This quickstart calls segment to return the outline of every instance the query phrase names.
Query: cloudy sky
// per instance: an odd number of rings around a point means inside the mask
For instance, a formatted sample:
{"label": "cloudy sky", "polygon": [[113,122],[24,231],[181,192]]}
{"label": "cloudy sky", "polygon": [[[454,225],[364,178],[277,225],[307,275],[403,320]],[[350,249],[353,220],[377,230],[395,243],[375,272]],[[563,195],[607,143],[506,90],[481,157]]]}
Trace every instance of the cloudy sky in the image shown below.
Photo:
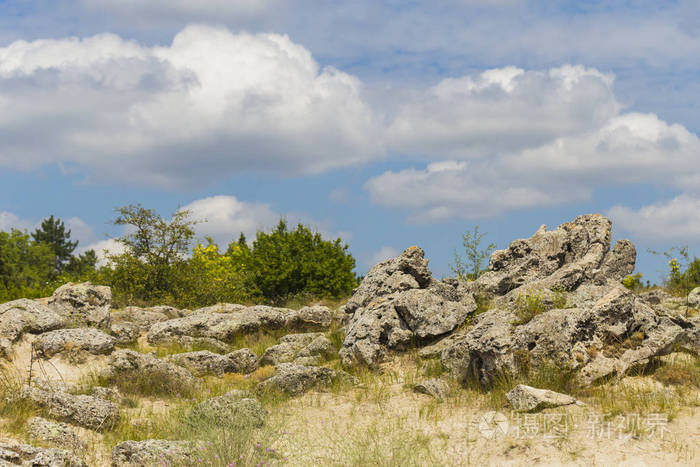
{"label": "cloudy sky", "polygon": [[646,252],[684,245],[700,255],[700,11],[697,0],[552,1],[504,0],[159,0],[0,0],[0,229],[30,229],[51,213],[67,221],[82,247],[104,248],[120,231],[110,224],[116,207],[139,202],[166,215],[183,206],[207,223],[199,224],[198,236],[211,235],[224,246],[242,231],[249,235],[274,225],[281,216],[347,241],[362,273],[374,262],[415,244],[425,247],[436,275],[448,274],[453,248],[460,245],[460,234],[478,224],[500,248],[515,238],[531,235],[542,223],[552,228],[581,214],[598,211],[613,218],[615,238],[632,238],[639,251],[638,269],[650,280],[658,282],[665,261]]}

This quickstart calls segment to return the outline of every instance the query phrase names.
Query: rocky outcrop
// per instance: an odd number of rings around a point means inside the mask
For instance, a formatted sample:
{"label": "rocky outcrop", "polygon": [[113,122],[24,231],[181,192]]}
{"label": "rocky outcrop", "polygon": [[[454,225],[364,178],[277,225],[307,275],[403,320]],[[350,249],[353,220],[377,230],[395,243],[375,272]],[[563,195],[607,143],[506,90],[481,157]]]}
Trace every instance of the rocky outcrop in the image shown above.
{"label": "rocky outcrop", "polygon": [[112,467],[139,467],[164,464],[169,465],[175,463],[186,465],[196,465],[198,448],[194,443],[183,441],[163,440],[152,439],[141,441],[125,441],[118,444],[112,449]]}
{"label": "rocky outcrop", "polygon": [[117,405],[112,402],[86,395],[75,395],[62,391],[54,391],[46,390],[36,387],[29,387],[24,389],[23,396],[27,398],[46,410],[51,417],[73,424],[98,431],[102,431],[116,426],[120,419],[120,415]]}
{"label": "rocky outcrop", "polygon": [[343,365],[350,366],[358,364],[373,366],[380,362],[393,350],[401,350],[413,343],[424,343],[454,330],[477,308],[473,295],[457,281],[441,282],[432,278],[423,250],[412,246],[397,257],[378,264],[372,268],[345,306],[345,312],[351,314],[347,327],[347,334],[339,354]]}
{"label": "rocky outcrop", "polygon": [[279,344],[267,348],[261,358],[261,365],[277,365],[281,363],[293,362],[302,365],[317,365],[321,363],[333,353],[333,345],[322,333],[304,333],[302,334],[292,334],[281,337]]}
{"label": "rocky outcrop", "polygon": [[10,341],[16,341],[25,333],[41,333],[61,328],[66,324],[66,318],[47,306],[32,300],[26,299],[21,299],[9,302],[0,305],[0,335]]}
{"label": "rocky outcrop", "polygon": [[2,442],[0,445],[0,465],[5,466],[15,466],[19,465],[23,466],[40,467],[87,467],[87,464],[78,457],[69,451],[63,449],[47,448],[39,448],[26,444],[10,443]]}
{"label": "rocky outcrop", "polygon": [[43,442],[50,443],[57,446],[66,447],[74,451],[86,448],[86,444],[71,426],[65,423],[56,422],[39,417],[32,417],[27,422],[27,432],[30,438]]}
{"label": "rocky outcrop", "polygon": [[284,392],[291,395],[299,395],[313,388],[330,384],[337,379],[343,379],[354,383],[358,382],[355,378],[342,371],[337,371],[330,368],[298,365],[291,363],[283,363],[275,367],[275,374],[271,377],[257,385],[257,389],[262,391],[269,390],[276,390]]}
{"label": "rocky outcrop", "polygon": [[153,375],[161,375],[162,377],[181,381],[183,385],[189,385],[194,383],[194,379],[191,373],[180,366],[165,360],[158,359],[154,354],[144,354],[130,350],[119,350],[112,353],[107,367],[102,371],[101,376],[108,380],[113,380],[121,376],[139,373],[147,373]]}
{"label": "rocky outcrop", "polygon": [[86,352],[95,355],[110,354],[114,349],[116,339],[95,328],[75,328],[71,329],[62,329],[46,332],[40,335],[35,341],[34,346],[40,355],[49,358],[57,354],[64,352]]}
{"label": "rocky outcrop", "polygon": [[[513,241],[508,249],[495,252],[491,258],[489,271],[468,286],[474,292],[494,294],[496,307],[477,317],[473,326],[443,349],[441,356],[443,364],[450,368],[462,380],[474,378],[487,387],[495,374],[522,372],[546,362],[577,373],[581,383],[588,384],[612,375],[622,375],[631,368],[647,362],[650,358],[671,353],[676,346],[688,341],[696,325],[651,308],[650,301],[664,302],[665,297],[638,297],[620,284],[620,280],[634,269],[634,248],[628,241],[621,241],[609,252],[611,222],[598,214],[580,217],[550,232],[542,227],[530,239]],[[522,301],[529,301],[536,311],[524,317],[521,309]],[[557,303],[557,294],[565,298]]]}
{"label": "rocky outcrop", "polygon": [[48,306],[62,316],[75,325],[82,326],[94,326],[109,331],[110,322],[111,290],[108,286],[97,286],[86,282],[77,284],[69,283],[59,287],[48,301]]}
{"label": "rocky outcrop", "polygon": [[208,374],[221,375],[227,373],[249,373],[257,369],[257,358],[253,352],[248,349],[240,349],[225,355],[221,355],[208,351],[196,351],[170,355],[165,359],[185,368],[196,376],[203,376]]}
{"label": "rocky outcrop", "polygon": [[533,412],[556,407],[575,404],[577,400],[571,396],[549,390],[540,389],[525,385],[519,384],[506,394],[506,398],[513,408],[515,410],[519,412]]}

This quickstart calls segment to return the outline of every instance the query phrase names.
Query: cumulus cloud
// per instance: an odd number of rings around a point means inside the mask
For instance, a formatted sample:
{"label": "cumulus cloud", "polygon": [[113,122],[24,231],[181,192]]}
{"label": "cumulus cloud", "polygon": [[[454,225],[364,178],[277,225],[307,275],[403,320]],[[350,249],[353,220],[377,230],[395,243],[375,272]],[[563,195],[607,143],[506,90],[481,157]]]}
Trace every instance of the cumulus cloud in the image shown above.
{"label": "cumulus cloud", "polygon": [[148,47],[107,33],[83,39],[17,41],[0,50],[0,131],[5,135],[0,145],[0,167],[30,168],[49,162],[71,162],[92,170],[99,176],[159,185],[191,184],[240,172],[254,170],[281,173],[318,173],[335,168],[358,164],[381,155],[381,138],[374,113],[363,99],[359,79],[330,67],[321,68],[308,51],[281,34],[234,34],[226,29],[192,25],[178,33],[168,47]]}
{"label": "cumulus cloud", "polygon": [[[12,212],[4,211],[0,211],[0,231],[8,231],[11,229],[16,229],[22,231],[32,232],[40,226],[43,219],[37,220],[36,219],[22,218]],[[78,217],[72,217],[65,219],[60,219],[63,221],[67,231],[70,231],[71,240],[77,240],[81,247],[86,244],[93,241],[95,237],[94,231],[90,225],[82,219]]]}
{"label": "cumulus cloud", "polygon": [[611,219],[615,222],[616,226],[638,238],[651,241],[673,242],[678,241],[696,241],[700,236],[700,198],[684,194],[676,197],[669,201],[664,201],[641,207],[638,211],[619,205],[613,207],[607,212]]}
{"label": "cumulus cloud", "polygon": [[444,158],[425,167],[386,172],[369,180],[365,186],[375,203],[391,207],[408,209],[411,221],[421,222],[465,218],[493,217],[517,209],[542,207],[588,200],[597,186],[621,186],[631,183],[649,183],[700,194],[700,139],[681,125],[667,123],[654,114],[622,113],[611,88],[612,78],[595,70],[567,66],[546,71],[528,72],[511,67],[486,72],[476,76],[445,80],[406,106],[390,129],[392,143],[415,156],[434,148],[433,156]]}
{"label": "cumulus cloud", "polygon": [[97,264],[98,268],[109,264],[108,256],[117,256],[123,254],[126,250],[125,245],[115,239],[110,238],[92,243],[78,249],[76,252],[81,254],[89,250],[94,250],[98,259]]}
{"label": "cumulus cloud", "polygon": [[22,231],[28,230],[32,228],[35,223],[27,219],[22,219],[13,213],[6,211],[0,211],[0,231],[9,231],[12,229],[16,229]]}
{"label": "cumulus cloud", "polygon": [[394,149],[402,153],[431,158],[465,159],[490,155],[507,150],[512,151],[539,145],[560,137],[599,127],[618,112],[619,106],[612,91],[613,77],[581,66],[565,66],[544,71],[526,71],[513,67],[488,70],[477,75],[446,79],[410,101],[402,108],[388,130],[388,137]]}
{"label": "cumulus cloud", "polygon": [[240,201],[234,196],[219,195],[194,201],[181,209],[191,211],[191,218],[200,222],[195,227],[196,232],[199,237],[211,236],[220,245],[224,247],[229,243],[237,239],[240,233],[244,233],[249,240],[253,240],[257,231],[272,228],[280,219],[280,214],[273,211],[269,205],[261,203],[253,203]]}

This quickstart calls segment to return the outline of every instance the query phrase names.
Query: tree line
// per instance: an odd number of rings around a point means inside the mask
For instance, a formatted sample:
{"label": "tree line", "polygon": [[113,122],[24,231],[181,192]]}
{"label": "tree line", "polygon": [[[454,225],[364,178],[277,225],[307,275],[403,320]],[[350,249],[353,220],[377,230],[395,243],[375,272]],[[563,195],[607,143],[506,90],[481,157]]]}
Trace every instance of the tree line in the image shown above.
{"label": "tree line", "polygon": [[63,221],[53,216],[46,218],[32,234],[14,229],[0,233],[0,303],[22,297],[33,298],[50,295],[54,289],[66,282],[88,281],[111,286],[115,306],[168,304],[180,307],[200,307],[222,302],[279,304],[290,300],[339,299],[348,296],[357,285],[357,277],[354,272],[355,260],[341,239],[327,240],[301,223],[291,229],[283,218],[270,232],[259,231],[251,244],[242,233],[223,250],[210,238],[195,243],[195,222],[187,210],[178,210],[168,219],[138,204],[119,207],[113,224],[127,227],[123,236],[116,238],[124,247],[124,253],[106,254],[104,264],[98,265],[97,252],[90,250],[76,256],[77,241],[73,241]]}

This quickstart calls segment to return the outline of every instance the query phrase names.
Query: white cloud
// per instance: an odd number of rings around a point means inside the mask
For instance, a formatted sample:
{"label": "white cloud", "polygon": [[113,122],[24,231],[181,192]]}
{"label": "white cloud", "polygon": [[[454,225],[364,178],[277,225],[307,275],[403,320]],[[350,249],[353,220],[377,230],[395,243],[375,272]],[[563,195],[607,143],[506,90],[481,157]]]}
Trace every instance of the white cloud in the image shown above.
{"label": "white cloud", "polygon": [[445,80],[408,104],[391,128],[392,142],[415,156],[426,151],[425,159],[431,156],[448,159],[428,164],[424,169],[414,168],[386,172],[369,180],[365,186],[375,203],[391,207],[409,209],[411,221],[422,222],[466,218],[493,217],[513,210],[556,205],[588,200],[596,187],[605,185],[618,187],[631,183],[646,183],[700,193],[700,139],[683,126],[665,122],[653,114],[621,113],[611,88],[612,78],[595,70],[567,66],[540,72],[527,72],[513,68],[490,70],[474,77]]}
{"label": "white cloud", "polygon": [[78,249],[76,252],[81,254],[88,250],[94,250],[98,259],[97,264],[99,268],[108,264],[107,256],[115,256],[123,254],[126,250],[125,245],[122,243],[114,239],[106,239],[92,243]]}
{"label": "white cloud", "polygon": [[194,226],[198,237],[210,236],[223,248],[232,241],[237,240],[241,232],[245,234],[249,242],[253,240],[258,231],[272,228],[280,219],[280,215],[272,210],[269,205],[260,203],[252,203],[240,201],[234,196],[220,195],[197,200],[187,205],[181,209],[191,211],[191,218],[195,220],[204,221]]}
{"label": "white cloud", "polygon": [[6,211],[0,211],[0,231],[9,231],[12,229],[16,229],[22,231],[29,230],[36,224],[28,219],[21,219],[16,215],[10,212]]}
{"label": "white cloud", "polygon": [[669,201],[648,205],[635,210],[619,205],[614,206],[607,212],[617,227],[632,234],[638,238],[651,241],[676,242],[688,241],[693,242],[700,238],[700,198],[683,194]]}
{"label": "white cloud", "polygon": [[161,185],[193,184],[238,172],[254,170],[281,173],[318,173],[334,168],[355,165],[380,156],[382,144],[378,124],[372,111],[362,98],[359,79],[330,67],[321,68],[305,48],[278,34],[233,34],[226,29],[203,26],[189,26],[177,34],[170,46],[147,47],[107,33],[83,39],[16,41],[0,51],[0,131],[5,135],[0,145],[0,166],[27,168],[50,162],[72,162],[95,171],[101,177]]}
{"label": "white cloud", "polygon": [[400,252],[396,249],[392,247],[388,246],[383,246],[378,250],[371,255],[369,266],[371,267],[378,263],[383,261],[387,259],[393,258],[399,255]]}
{"label": "white cloud", "polygon": [[596,70],[577,66],[564,66],[544,71],[526,71],[513,67],[488,70],[478,75],[444,80],[404,105],[388,130],[388,137],[394,149],[399,152],[429,158],[466,159],[491,155],[500,151],[512,151],[543,144],[559,137],[597,128],[618,112],[619,106],[612,91],[613,78]]}

